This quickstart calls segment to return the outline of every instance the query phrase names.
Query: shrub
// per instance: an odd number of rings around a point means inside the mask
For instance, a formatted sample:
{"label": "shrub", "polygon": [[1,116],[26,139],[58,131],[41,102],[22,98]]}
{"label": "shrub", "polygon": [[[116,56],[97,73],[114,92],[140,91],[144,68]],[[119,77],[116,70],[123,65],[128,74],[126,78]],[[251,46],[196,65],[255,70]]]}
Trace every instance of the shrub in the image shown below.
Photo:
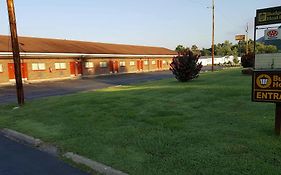
{"label": "shrub", "polygon": [[191,80],[198,77],[202,67],[202,63],[198,63],[198,58],[199,60],[200,55],[193,54],[192,51],[188,50],[185,50],[177,56],[173,58],[173,60],[171,64],[170,65],[170,69],[173,73],[174,74],[176,79],[181,82],[185,82],[189,80]]}
{"label": "shrub", "polygon": [[254,53],[250,53],[243,55],[241,59],[242,66],[245,68],[250,67],[254,67],[254,57],[255,57]]}

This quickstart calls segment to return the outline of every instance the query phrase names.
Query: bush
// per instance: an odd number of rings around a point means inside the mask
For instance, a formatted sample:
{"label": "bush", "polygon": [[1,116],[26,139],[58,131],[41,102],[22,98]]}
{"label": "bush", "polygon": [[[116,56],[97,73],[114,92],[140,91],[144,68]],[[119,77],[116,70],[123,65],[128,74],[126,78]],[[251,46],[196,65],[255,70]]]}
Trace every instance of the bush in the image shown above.
{"label": "bush", "polygon": [[185,82],[189,80],[191,80],[198,77],[200,72],[202,68],[202,63],[198,63],[198,58],[199,60],[200,55],[194,55],[191,50],[186,50],[182,52],[176,57],[174,57],[172,63],[169,65],[171,66],[170,69],[173,73],[178,81]]}
{"label": "bush", "polygon": [[254,57],[255,57],[254,53],[250,53],[243,55],[241,59],[242,66],[245,68],[252,67],[254,67]]}

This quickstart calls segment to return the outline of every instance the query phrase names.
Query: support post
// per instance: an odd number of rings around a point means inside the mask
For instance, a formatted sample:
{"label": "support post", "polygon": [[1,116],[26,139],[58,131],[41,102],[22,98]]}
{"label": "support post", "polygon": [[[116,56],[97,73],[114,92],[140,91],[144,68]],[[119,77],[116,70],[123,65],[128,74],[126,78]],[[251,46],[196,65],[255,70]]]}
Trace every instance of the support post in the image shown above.
{"label": "support post", "polygon": [[256,26],[257,21],[255,20],[257,20],[255,16],[254,23],[254,54],[253,52],[254,56],[254,60],[255,60],[256,50],[256,40],[257,28],[257,24]]}
{"label": "support post", "polygon": [[276,107],[275,118],[275,131],[276,135],[280,136],[281,134],[281,103],[276,103]]}
{"label": "support post", "polygon": [[247,22],[246,33],[246,54],[248,54],[248,47],[249,33],[249,25]]}
{"label": "support post", "polygon": [[212,0],[212,73],[214,70],[214,56],[215,48],[214,44],[215,36],[215,4],[214,0]]}
{"label": "support post", "polygon": [[24,105],[24,93],[22,80],[21,65],[20,55],[18,39],[16,21],[14,4],[14,0],[7,0],[8,13],[9,17],[10,28],[12,45],[13,55],[14,64],[15,72],[16,86],[18,103],[20,107],[21,106]]}

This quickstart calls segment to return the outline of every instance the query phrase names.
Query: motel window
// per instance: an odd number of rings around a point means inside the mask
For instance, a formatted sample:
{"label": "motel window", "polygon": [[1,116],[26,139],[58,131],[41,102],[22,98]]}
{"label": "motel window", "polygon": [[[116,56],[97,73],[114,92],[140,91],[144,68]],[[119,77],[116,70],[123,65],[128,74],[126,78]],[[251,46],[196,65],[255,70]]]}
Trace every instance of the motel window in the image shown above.
{"label": "motel window", "polygon": [[100,62],[100,67],[102,68],[106,68],[107,66],[107,62]]}
{"label": "motel window", "polygon": [[3,71],[3,66],[4,65],[0,64],[0,73],[4,72]]}
{"label": "motel window", "polygon": [[45,63],[32,63],[32,70],[36,71],[41,70],[46,70],[46,68]]}
{"label": "motel window", "polygon": [[125,67],[126,65],[125,61],[121,61],[120,63],[120,67]]}
{"label": "motel window", "polygon": [[154,61],[152,61],[152,65],[155,65],[157,63]]}
{"label": "motel window", "polygon": [[135,64],[135,62],[134,61],[130,61],[130,66],[134,66]]}
{"label": "motel window", "polygon": [[61,70],[66,69],[66,63],[55,63],[55,69],[57,70]]}
{"label": "motel window", "polygon": [[144,61],[144,65],[148,65],[148,61]]}
{"label": "motel window", "polygon": [[94,67],[94,63],[92,62],[85,62],[85,68],[93,68]]}

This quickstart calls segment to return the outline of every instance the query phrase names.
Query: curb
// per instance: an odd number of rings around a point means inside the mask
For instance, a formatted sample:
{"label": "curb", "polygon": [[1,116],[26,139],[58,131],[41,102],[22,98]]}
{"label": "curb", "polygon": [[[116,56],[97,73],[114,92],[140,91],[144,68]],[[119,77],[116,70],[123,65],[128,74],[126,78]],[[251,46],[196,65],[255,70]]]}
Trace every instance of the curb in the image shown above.
{"label": "curb", "polygon": [[34,147],[39,147],[43,142],[39,139],[35,139],[35,138],[18,132],[8,129],[2,129],[1,131],[0,129],[0,133],[4,135],[6,137],[19,142],[22,143],[30,145]]}
{"label": "curb", "polygon": [[70,159],[76,163],[85,165],[89,167],[95,171],[102,174],[109,175],[129,175],[118,170],[113,169],[113,168],[97,162],[84,157],[70,152],[68,152],[63,155],[63,156],[69,159]]}

